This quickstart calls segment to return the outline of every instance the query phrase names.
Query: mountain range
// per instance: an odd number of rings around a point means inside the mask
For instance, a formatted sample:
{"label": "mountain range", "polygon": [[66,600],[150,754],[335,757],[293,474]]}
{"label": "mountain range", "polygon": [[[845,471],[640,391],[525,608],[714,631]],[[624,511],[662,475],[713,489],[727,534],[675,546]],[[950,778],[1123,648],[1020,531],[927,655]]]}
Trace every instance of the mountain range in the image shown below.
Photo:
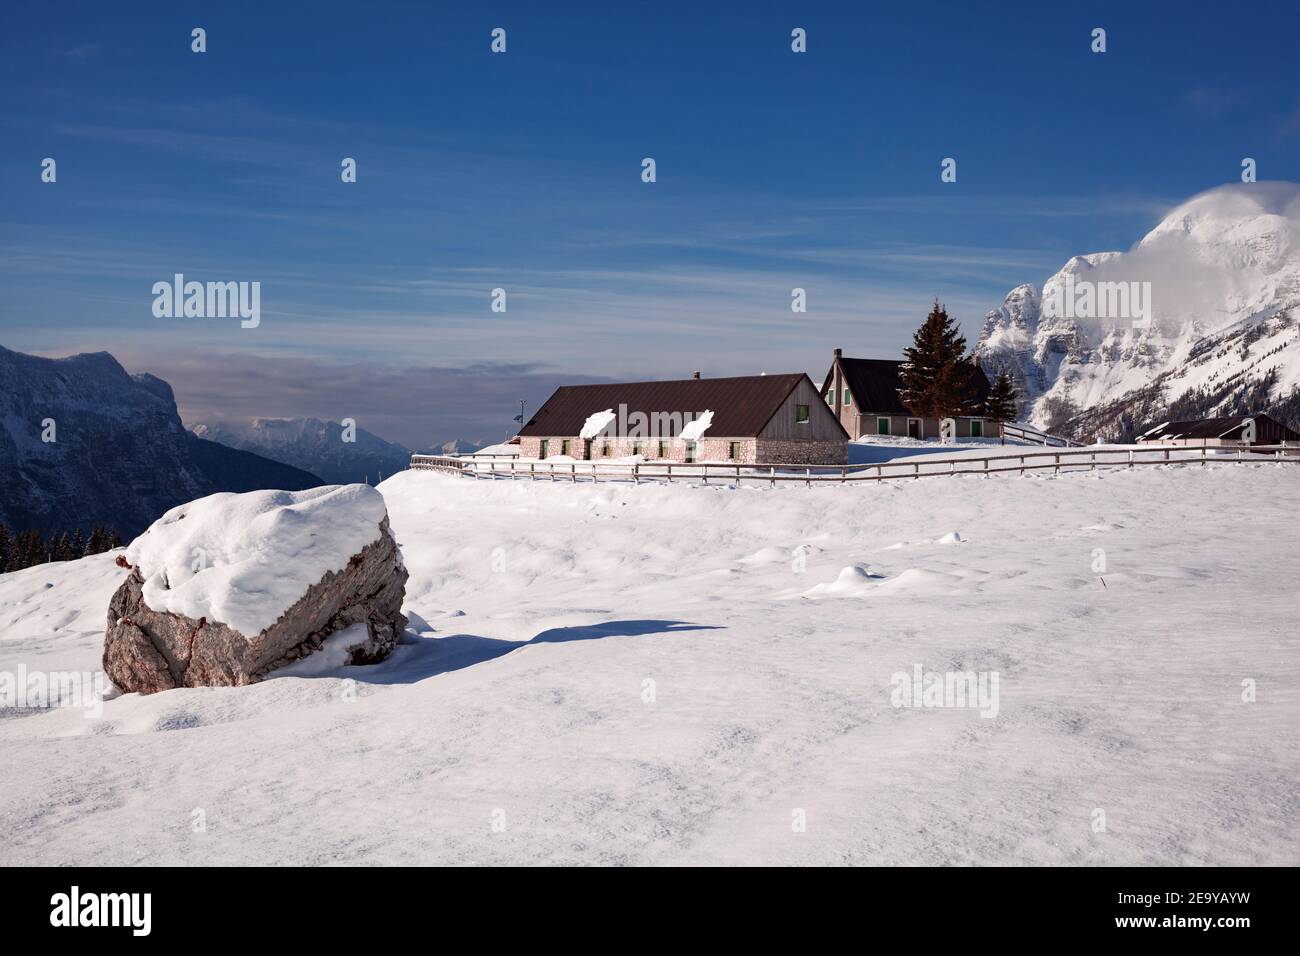
{"label": "mountain range", "polygon": [[170,385],[150,374],[129,374],[107,351],[53,359],[19,353],[0,347],[0,522],[14,529],[34,528],[44,533],[100,524],[117,529],[125,537],[136,535],[174,505],[220,491],[241,492],[260,488],[303,489],[323,484],[315,474],[191,435],[182,425]]}
{"label": "mountain range", "polygon": [[362,428],[314,418],[258,418],[246,423],[216,422],[190,424],[190,431],[196,436],[299,468],[320,476],[328,484],[353,483],[375,483],[408,467],[412,453],[410,449],[387,441]]}
{"label": "mountain range", "polygon": [[[1229,184],[1204,192],[1175,208],[1131,249],[1074,256],[1040,288],[1028,283],[1016,287],[986,316],[975,353],[989,376],[1005,370],[1019,389],[1021,417],[1051,431],[1085,439],[1126,440],[1158,419],[1196,418],[1267,411],[1294,425],[1300,414],[1300,186],[1289,182]],[[1129,307],[1102,314],[1101,302],[1126,299]],[[1084,299],[1085,291],[1095,293],[1090,307]]]}

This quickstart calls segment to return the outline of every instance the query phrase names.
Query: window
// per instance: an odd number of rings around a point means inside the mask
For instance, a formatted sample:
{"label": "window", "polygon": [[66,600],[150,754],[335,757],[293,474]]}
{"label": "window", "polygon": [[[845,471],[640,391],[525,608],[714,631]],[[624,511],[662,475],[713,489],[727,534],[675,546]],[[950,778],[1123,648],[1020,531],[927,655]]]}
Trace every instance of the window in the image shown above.
{"label": "window", "polygon": [[886,417],[877,418],[877,434],[882,435],[890,435],[890,419]]}
{"label": "window", "polygon": [[542,439],[540,447],[540,458],[544,459],[548,457],[549,443],[549,439]]}
{"label": "window", "polygon": [[667,447],[666,442],[661,440],[658,443],[657,457],[662,459],[667,457],[666,449]]}
{"label": "window", "polygon": [[983,421],[976,419],[971,421],[970,426],[970,433],[971,437],[983,437]]}
{"label": "window", "polygon": [[795,408],[795,419],[796,423],[805,423],[809,421],[810,413],[810,407],[805,404],[797,404]]}
{"label": "window", "polygon": [[741,456],[741,443],[734,441],[729,443],[729,458],[734,461],[738,461]]}
{"label": "window", "polygon": [[697,456],[697,442],[693,441],[686,442],[685,457],[686,463],[695,463]]}
{"label": "window", "polygon": [[843,391],[843,395],[842,404],[846,407],[851,406],[852,402],[851,399],[851,395],[848,389],[844,387]]}
{"label": "window", "polygon": [[569,456],[571,445],[570,440],[564,439],[561,446],[561,456]]}
{"label": "window", "polygon": [[644,456],[644,442],[639,440],[633,442],[633,454],[639,456]]}
{"label": "window", "polygon": [[602,457],[610,457],[612,453],[611,448],[611,442],[605,441],[602,445],[601,453]]}
{"label": "window", "polygon": [[825,399],[828,405],[832,406],[834,405],[835,391],[832,387],[826,394]]}

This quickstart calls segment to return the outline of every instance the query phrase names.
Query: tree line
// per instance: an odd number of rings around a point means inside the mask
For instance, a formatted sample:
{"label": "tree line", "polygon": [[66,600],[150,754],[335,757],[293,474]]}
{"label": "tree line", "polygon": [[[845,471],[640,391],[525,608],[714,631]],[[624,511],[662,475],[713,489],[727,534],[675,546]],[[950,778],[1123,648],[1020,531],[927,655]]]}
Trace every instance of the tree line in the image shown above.
{"label": "tree line", "polygon": [[122,546],[122,539],[116,530],[94,525],[88,536],[79,527],[72,531],[52,532],[47,538],[34,529],[15,533],[0,523],[0,573],[15,571],[53,561],[66,561],[101,553]]}

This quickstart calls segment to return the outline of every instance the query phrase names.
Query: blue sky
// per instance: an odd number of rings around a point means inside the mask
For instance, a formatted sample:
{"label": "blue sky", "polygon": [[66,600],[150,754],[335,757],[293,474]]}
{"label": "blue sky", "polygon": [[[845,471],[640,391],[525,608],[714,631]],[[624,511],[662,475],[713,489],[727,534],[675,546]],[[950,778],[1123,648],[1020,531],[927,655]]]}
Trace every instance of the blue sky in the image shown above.
{"label": "blue sky", "polygon": [[[937,295],[975,339],[983,313],[1020,281],[1041,282],[1073,254],[1130,247],[1174,203],[1238,176],[1243,156],[1257,159],[1260,179],[1300,180],[1300,15],[1295,4],[1260,3],[1235,13],[1218,4],[930,4],[877,8],[859,3],[579,4],[173,4],[9,4],[0,17],[0,345],[48,355],[109,349],[133,371],[152,371],[172,381],[187,421],[272,415],[345,417],[413,447],[455,436],[500,438],[518,397],[536,404],[557,384],[587,379],[824,370],[832,346],[865,356],[895,356]],[[261,281],[262,326],[248,330],[227,319],[154,319],[150,286],[179,272],[192,279]],[[790,313],[790,289],[807,289],[809,312]],[[342,157],[358,160],[358,183],[340,182]],[[207,29],[208,53],[190,52],[192,27]],[[40,161],[57,159],[58,183],[40,183]],[[807,29],[808,53],[791,53],[790,30]],[[490,312],[491,288],[507,289],[508,312]],[[492,28],[507,29],[507,53],[489,52]],[[957,159],[957,183],[939,182],[942,158]],[[1107,53],[1090,52],[1090,30],[1107,29]],[[656,158],[658,182],[641,183],[641,159]]]}

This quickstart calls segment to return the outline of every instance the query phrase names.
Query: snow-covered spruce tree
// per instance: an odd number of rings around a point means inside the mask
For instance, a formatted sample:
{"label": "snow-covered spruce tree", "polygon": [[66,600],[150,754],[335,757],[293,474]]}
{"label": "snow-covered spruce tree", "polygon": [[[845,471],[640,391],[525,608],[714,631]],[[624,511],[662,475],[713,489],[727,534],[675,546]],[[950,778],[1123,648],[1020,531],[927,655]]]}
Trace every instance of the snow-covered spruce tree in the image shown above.
{"label": "snow-covered spruce tree", "polygon": [[952,416],[974,414],[981,411],[968,392],[969,370],[966,366],[966,342],[958,327],[948,315],[945,307],[936,300],[925,322],[914,335],[913,345],[904,349],[905,360],[900,370],[901,385],[899,392],[901,401],[916,414],[924,417],[941,419]]}
{"label": "snow-covered spruce tree", "polygon": [[1000,423],[1016,420],[1016,390],[1008,374],[1004,371],[999,373],[992,385],[983,410],[984,417],[992,421]]}

